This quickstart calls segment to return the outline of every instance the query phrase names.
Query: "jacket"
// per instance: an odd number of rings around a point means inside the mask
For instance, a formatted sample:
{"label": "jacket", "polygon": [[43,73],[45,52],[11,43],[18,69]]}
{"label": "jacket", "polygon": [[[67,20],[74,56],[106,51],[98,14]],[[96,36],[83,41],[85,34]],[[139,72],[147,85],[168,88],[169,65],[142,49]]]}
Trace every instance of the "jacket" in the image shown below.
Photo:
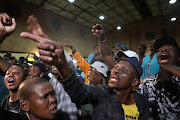
{"label": "jacket", "polygon": [[86,60],[82,57],[80,53],[79,53],[77,50],[73,52],[73,55],[74,59],[78,62],[76,64],[79,66],[84,73],[85,75],[85,83],[88,83],[86,82],[91,81],[87,78],[88,70],[92,69],[91,68],[89,64],[88,64]]}
{"label": "jacket", "polygon": [[[74,102],[78,105],[83,105],[89,103],[91,103],[93,106],[93,110],[91,118],[93,120],[124,120],[124,111],[121,104],[118,99],[116,93],[110,88],[106,85],[101,86],[97,87],[90,87],[86,85],[77,77],[75,73],[72,73],[70,77],[69,78],[65,80],[61,80],[61,83],[64,85],[65,89],[70,96],[73,102]],[[150,117],[149,107],[147,99],[142,95],[137,93],[133,93],[134,98],[135,98],[136,105],[138,108],[139,113],[140,111],[139,120],[148,120]]]}

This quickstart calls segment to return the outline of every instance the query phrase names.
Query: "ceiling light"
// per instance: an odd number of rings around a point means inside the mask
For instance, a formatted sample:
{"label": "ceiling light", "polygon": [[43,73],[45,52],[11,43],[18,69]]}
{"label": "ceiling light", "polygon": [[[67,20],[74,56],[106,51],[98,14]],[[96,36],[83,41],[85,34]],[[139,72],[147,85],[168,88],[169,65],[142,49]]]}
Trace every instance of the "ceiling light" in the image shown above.
{"label": "ceiling light", "polygon": [[176,21],[176,17],[172,17],[174,18],[171,18],[171,21]]}
{"label": "ceiling light", "polygon": [[170,4],[174,4],[177,0],[170,0],[169,2]]}
{"label": "ceiling light", "polygon": [[100,17],[99,15],[99,19],[104,20],[104,16],[102,14]]}
{"label": "ceiling light", "polygon": [[76,0],[67,0],[71,3],[72,3]]}
{"label": "ceiling light", "polygon": [[119,26],[117,26],[117,30],[120,30],[122,28]]}

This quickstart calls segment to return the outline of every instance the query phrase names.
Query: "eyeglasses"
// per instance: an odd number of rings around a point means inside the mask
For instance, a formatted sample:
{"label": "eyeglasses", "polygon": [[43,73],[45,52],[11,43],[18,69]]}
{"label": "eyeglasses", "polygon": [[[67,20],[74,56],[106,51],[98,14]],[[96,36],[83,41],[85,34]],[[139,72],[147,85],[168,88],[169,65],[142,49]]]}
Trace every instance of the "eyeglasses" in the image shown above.
{"label": "eyeglasses", "polygon": [[175,51],[174,50],[173,48],[168,48],[170,49],[158,49],[157,53],[158,52],[159,53],[166,52],[170,53]]}

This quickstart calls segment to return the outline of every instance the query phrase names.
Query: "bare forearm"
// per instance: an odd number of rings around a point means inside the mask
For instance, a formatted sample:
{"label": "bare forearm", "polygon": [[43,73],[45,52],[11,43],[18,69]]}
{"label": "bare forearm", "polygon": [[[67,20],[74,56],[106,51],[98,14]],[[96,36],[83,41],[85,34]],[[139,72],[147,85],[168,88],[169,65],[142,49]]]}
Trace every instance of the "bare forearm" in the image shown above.
{"label": "bare forearm", "polygon": [[110,69],[112,69],[115,65],[116,63],[114,59],[113,60],[113,56],[111,50],[108,45],[106,41],[106,39],[104,35],[98,39],[98,41],[100,49],[101,54],[104,60],[109,68]]}
{"label": "bare forearm", "polygon": [[176,76],[179,78],[180,78],[180,67],[179,66],[169,65],[165,65],[164,68],[170,71]]}

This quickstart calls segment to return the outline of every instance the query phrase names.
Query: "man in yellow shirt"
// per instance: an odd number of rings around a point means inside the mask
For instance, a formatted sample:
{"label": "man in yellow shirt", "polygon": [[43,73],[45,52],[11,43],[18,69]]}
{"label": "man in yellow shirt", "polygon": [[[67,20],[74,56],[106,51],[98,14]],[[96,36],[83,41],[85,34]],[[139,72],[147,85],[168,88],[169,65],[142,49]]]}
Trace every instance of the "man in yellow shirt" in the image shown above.
{"label": "man in yellow shirt", "polygon": [[122,104],[122,105],[124,112],[125,116],[125,120],[138,120],[139,114],[140,114],[136,105],[136,103],[129,105]]}

